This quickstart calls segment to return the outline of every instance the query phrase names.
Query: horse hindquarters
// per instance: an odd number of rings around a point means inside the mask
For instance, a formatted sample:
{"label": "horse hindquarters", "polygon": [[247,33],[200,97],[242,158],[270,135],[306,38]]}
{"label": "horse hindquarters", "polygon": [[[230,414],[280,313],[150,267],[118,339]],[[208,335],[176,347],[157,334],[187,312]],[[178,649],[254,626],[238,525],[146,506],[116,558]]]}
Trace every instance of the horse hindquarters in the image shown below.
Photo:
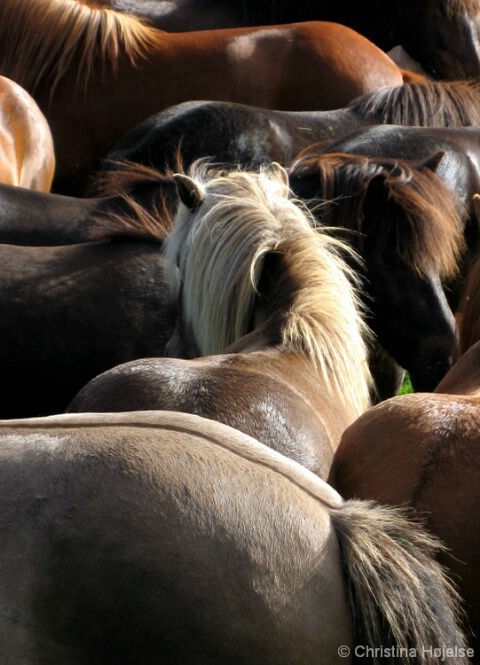
{"label": "horse hindquarters", "polygon": [[[0,553],[0,658],[2,665],[67,663],[71,665],[159,665],[223,665],[230,662],[239,665],[331,665],[350,662],[340,647],[351,647],[351,617],[345,591],[344,570],[347,574],[356,615],[363,616],[364,639],[357,635],[357,646],[390,646],[379,626],[378,614],[390,622],[397,645],[409,635],[411,647],[462,645],[452,614],[455,608],[439,566],[430,559],[431,539],[404,521],[395,509],[376,508],[365,502],[343,502],[336,492],[303,468],[230,427],[191,415],[168,412],[129,413],[125,414],[82,414],[4,422],[0,434]],[[387,661],[405,663],[404,657]],[[428,658],[428,665],[441,661]]]}

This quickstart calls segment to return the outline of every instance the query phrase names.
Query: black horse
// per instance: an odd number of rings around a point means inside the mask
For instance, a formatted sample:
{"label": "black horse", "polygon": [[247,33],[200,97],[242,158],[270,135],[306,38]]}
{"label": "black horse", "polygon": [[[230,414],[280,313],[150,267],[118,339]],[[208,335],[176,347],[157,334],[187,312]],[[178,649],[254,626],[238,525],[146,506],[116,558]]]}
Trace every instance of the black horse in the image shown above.
{"label": "black horse", "polygon": [[46,193],[0,183],[0,243],[31,246],[45,246],[66,245],[92,241],[103,235],[105,224],[112,231],[112,218],[120,228],[126,219],[135,219],[142,210],[153,214],[158,213],[163,219],[167,219],[176,207],[177,195],[173,179],[162,175],[156,171],[136,165],[122,164],[122,170],[117,170],[115,188],[105,185],[102,189],[102,196],[85,198]]}
{"label": "black horse", "polygon": [[194,160],[205,157],[228,166],[241,164],[253,168],[275,161],[285,166],[302,150],[314,143],[336,140],[356,130],[378,124],[390,124],[438,127],[463,126],[480,124],[480,84],[471,82],[435,82],[424,81],[381,90],[361,97],[345,108],[332,111],[306,112],[291,112],[272,110],[232,103],[211,101],[195,101],[176,105],[151,117],[131,130],[121,139],[107,156],[102,171],[103,179],[108,171],[113,179],[118,163],[126,160],[154,167],[161,171],[187,169]]}

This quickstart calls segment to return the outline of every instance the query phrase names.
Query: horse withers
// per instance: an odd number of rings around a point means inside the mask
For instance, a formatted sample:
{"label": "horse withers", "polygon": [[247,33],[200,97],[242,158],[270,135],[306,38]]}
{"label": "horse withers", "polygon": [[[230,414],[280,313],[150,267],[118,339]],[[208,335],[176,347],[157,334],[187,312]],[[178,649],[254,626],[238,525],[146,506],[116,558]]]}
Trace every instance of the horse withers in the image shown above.
{"label": "horse withers", "polygon": [[179,265],[180,282],[179,309],[174,333],[166,347],[167,358],[144,358],[115,367],[90,381],[69,404],[68,411],[118,411],[164,409],[191,412],[231,425],[305,465],[324,479],[328,473],[333,454],[344,429],[370,405],[371,376],[368,365],[367,330],[359,300],[356,276],[340,254],[350,251],[341,242],[314,228],[314,221],[305,206],[297,205],[290,195],[287,174],[278,164],[254,173],[240,170],[213,174],[203,165],[197,165],[191,175],[176,174],[181,203],[166,242],[165,257],[169,266]]}

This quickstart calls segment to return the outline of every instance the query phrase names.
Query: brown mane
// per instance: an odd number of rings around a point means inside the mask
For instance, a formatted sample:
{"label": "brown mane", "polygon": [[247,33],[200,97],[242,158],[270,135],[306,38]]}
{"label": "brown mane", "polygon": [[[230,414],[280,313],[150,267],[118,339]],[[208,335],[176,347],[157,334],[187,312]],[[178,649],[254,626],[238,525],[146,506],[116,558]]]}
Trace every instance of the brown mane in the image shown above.
{"label": "brown mane", "polygon": [[[338,153],[328,153],[320,156],[306,154],[293,164],[290,171],[291,178],[308,176],[318,178],[318,204],[315,212],[323,225],[352,231],[348,240],[360,254],[364,256],[365,240],[367,234],[377,256],[391,250],[420,275],[432,270],[444,277],[457,273],[459,256],[464,250],[463,223],[466,213],[457,197],[430,168],[409,161]],[[368,234],[367,223],[371,227],[371,220],[366,218],[365,211],[366,197],[370,183],[380,176],[382,180],[382,198],[379,204],[380,214],[374,214],[375,232]]]}
{"label": "brown mane", "polygon": [[74,61],[78,58],[77,82],[85,86],[91,76],[94,59],[100,58],[114,70],[120,58],[125,57],[135,64],[147,55],[162,33],[146,24],[139,18],[104,7],[90,6],[71,0],[3,0],[0,4],[0,69],[4,75],[15,80],[32,94],[42,85],[49,85],[52,94],[61,78],[66,74]]}
{"label": "brown mane", "polygon": [[480,124],[480,81],[432,81],[426,79],[418,82],[406,83],[398,87],[386,88],[367,94],[352,102],[349,106],[353,111],[366,118],[372,117],[375,124],[389,124],[450,127]]}
{"label": "brown mane", "polygon": [[444,0],[443,3],[445,12],[452,17],[459,16],[465,13],[465,14],[473,16],[479,12],[480,12],[480,6],[478,0]]}
{"label": "brown mane", "polygon": [[[170,173],[160,173],[152,167],[128,161],[115,162],[115,170],[104,172],[99,176],[94,184],[94,196],[101,197],[119,196],[128,212],[117,213],[111,210],[107,212],[100,211],[96,216],[88,233],[90,241],[114,240],[119,239],[163,243],[173,224],[172,209],[169,204],[164,189],[168,187],[175,191],[174,181]],[[134,199],[134,191],[145,185],[158,186],[158,200],[154,201],[152,209],[148,210]]]}
{"label": "brown mane", "polygon": [[121,194],[131,190],[140,185],[151,183],[161,185],[174,184],[173,177],[173,171],[167,170],[162,173],[155,168],[141,163],[128,160],[122,160],[120,161],[110,161],[109,164],[112,168],[98,173],[95,178],[91,190],[90,195],[95,196],[108,196]]}
{"label": "brown mane", "polygon": [[126,206],[130,209],[131,214],[117,213],[111,211],[98,213],[92,221],[92,225],[88,231],[88,237],[91,242],[123,240],[137,241],[162,244],[172,228],[172,219],[167,208],[155,207],[150,212],[126,193],[122,197]]}

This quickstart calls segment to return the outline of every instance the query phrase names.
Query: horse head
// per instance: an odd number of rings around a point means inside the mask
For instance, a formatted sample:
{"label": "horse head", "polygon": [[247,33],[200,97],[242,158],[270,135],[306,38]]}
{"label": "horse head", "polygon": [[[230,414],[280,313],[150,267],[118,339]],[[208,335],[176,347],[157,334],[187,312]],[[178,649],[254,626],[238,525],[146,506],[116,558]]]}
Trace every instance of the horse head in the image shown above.
{"label": "horse head", "polygon": [[369,323],[379,344],[391,355],[400,366],[409,371],[415,390],[432,390],[453,362],[457,348],[455,322],[444,292],[442,280],[456,271],[460,254],[463,249],[463,225],[456,199],[434,173],[443,155],[436,154],[422,165],[400,160],[331,153],[315,157],[306,156],[292,167],[291,180],[294,191],[315,201],[315,214],[322,225],[333,228],[350,242],[363,259],[364,300],[369,310]]}

